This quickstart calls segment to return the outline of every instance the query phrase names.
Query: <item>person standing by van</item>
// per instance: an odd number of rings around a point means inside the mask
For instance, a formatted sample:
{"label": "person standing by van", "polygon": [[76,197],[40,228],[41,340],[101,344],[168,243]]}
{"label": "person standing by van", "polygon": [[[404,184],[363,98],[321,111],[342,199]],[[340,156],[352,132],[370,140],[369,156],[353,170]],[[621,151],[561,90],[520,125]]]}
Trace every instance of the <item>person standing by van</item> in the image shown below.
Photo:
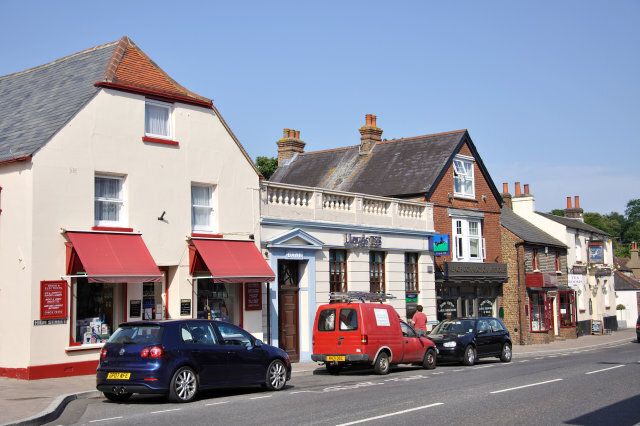
{"label": "person standing by van", "polygon": [[411,322],[419,336],[427,334],[427,316],[423,312],[423,306],[417,304],[416,311],[411,320]]}

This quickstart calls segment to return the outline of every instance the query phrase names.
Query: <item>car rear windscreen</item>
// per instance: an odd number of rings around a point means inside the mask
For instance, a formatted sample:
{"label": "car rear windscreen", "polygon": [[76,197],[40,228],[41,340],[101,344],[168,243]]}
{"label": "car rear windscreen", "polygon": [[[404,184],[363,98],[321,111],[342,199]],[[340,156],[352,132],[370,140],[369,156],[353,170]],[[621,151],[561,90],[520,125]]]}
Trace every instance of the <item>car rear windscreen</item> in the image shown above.
{"label": "car rear windscreen", "polygon": [[137,325],[133,326],[125,326],[118,328],[108,341],[108,343],[125,344],[129,344],[152,345],[161,343],[162,331],[162,327],[155,325]]}
{"label": "car rear windscreen", "polygon": [[318,327],[317,325],[319,331],[335,331],[335,325],[336,309],[325,309],[320,312],[318,319]]}

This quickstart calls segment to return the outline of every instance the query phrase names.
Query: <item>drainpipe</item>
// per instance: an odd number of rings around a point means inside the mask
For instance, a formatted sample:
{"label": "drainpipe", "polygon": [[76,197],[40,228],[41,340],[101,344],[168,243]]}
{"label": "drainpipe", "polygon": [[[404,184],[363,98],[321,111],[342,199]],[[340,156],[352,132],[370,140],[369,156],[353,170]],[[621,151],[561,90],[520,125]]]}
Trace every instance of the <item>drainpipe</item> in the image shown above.
{"label": "drainpipe", "polygon": [[524,339],[522,323],[522,309],[521,311],[522,303],[520,291],[521,287],[520,258],[520,254],[519,249],[525,244],[521,243],[517,243],[516,246],[517,273],[517,283],[518,305],[518,323],[520,328],[519,337],[520,345],[524,345]]}

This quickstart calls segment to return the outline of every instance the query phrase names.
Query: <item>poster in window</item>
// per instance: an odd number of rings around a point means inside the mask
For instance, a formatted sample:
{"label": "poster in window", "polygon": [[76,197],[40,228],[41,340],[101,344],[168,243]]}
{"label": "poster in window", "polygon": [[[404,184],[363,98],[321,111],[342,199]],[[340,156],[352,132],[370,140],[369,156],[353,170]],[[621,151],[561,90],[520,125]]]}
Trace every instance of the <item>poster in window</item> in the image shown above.
{"label": "poster in window", "polygon": [[261,283],[246,283],[244,287],[245,291],[245,310],[249,311],[254,310],[262,310],[262,287]]}
{"label": "poster in window", "polygon": [[40,320],[55,319],[67,319],[67,282],[64,280],[58,280],[56,281],[41,281],[40,286]]}
{"label": "poster in window", "polygon": [[479,312],[481,316],[485,316],[488,317],[493,316],[493,301],[489,299],[485,299],[480,302],[479,307]]}
{"label": "poster in window", "polygon": [[374,313],[376,320],[376,324],[379,326],[390,326],[390,322],[388,312],[386,309],[380,309],[374,308]]}
{"label": "poster in window", "polygon": [[589,263],[604,264],[604,248],[602,242],[590,242],[588,247]]}
{"label": "poster in window", "polygon": [[141,301],[142,300],[139,299],[135,300],[130,300],[129,315],[132,318],[139,318],[141,315]]}
{"label": "poster in window", "polygon": [[183,316],[187,316],[191,315],[191,299],[181,299],[180,306],[180,315]]}
{"label": "poster in window", "polygon": [[438,306],[438,312],[442,313],[457,312],[457,308],[455,303],[453,301],[447,300],[446,301],[442,301]]}

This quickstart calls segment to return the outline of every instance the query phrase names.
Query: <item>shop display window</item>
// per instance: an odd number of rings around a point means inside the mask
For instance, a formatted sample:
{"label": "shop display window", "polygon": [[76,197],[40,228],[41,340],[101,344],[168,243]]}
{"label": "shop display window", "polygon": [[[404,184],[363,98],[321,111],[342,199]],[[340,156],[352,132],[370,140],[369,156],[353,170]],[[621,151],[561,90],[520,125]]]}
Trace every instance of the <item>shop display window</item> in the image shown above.
{"label": "shop display window", "polygon": [[370,286],[370,291],[374,293],[378,292],[383,293],[386,291],[385,284],[385,252],[371,251],[369,254],[369,264]]}
{"label": "shop display window", "polygon": [[330,281],[330,292],[346,292],[348,287],[347,286],[347,254],[346,250],[331,249],[333,250],[329,250],[329,259]]}
{"label": "shop display window", "polygon": [[119,314],[119,309],[115,309],[114,300],[121,300],[117,298],[120,293],[117,287],[120,284],[102,283],[90,283],[85,279],[78,279],[74,287],[75,308],[74,310],[72,331],[75,333],[73,339],[76,344],[93,344],[106,342],[114,331],[120,321]]}
{"label": "shop display window", "polygon": [[233,283],[223,283],[215,282],[211,279],[201,279],[197,281],[197,318],[200,318],[226,321],[238,325],[240,320],[239,303],[239,291],[242,285]]}
{"label": "shop display window", "polygon": [[546,318],[547,313],[546,310],[546,301],[545,294],[541,292],[532,292],[529,299],[530,303],[531,321],[531,331],[548,331],[547,323]]}
{"label": "shop display window", "polygon": [[164,313],[162,297],[162,283],[143,283],[142,316],[142,320],[148,320],[163,319],[163,311]]}
{"label": "shop display window", "polygon": [[560,317],[560,327],[573,327],[576,325],[575,304],[575,293],[572,291],[560,291],[558,294],[559,299]]}

